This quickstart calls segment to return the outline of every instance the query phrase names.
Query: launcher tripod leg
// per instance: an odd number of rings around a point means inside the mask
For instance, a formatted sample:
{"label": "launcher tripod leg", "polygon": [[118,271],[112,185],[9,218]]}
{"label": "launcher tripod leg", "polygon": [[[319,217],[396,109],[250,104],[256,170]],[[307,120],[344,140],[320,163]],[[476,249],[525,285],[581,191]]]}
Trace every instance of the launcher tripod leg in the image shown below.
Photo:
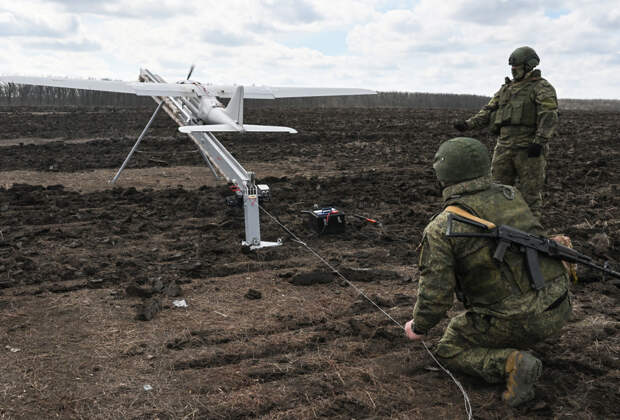
{"label": "launcher tripod leg", "polygon": [[162,106],[165,101],[161,101],[151,117],[149,121],[145,127],[134,145],[123,163],[119,169],[116,174],[109,182],[110,184],[114,184],[117,180],[127,164],[136,150],[142,139],[151,125]]}

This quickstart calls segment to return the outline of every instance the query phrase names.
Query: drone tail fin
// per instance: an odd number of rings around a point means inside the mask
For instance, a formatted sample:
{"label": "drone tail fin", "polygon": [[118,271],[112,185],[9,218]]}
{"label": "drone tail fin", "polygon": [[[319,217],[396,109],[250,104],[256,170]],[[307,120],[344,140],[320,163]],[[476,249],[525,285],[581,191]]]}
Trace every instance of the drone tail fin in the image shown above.
{"label": "drone tail fin", "polygon": [[227,106],[224,111],[229,117],[239,125],[243,125],[243,113],[244,91],[244,86],[237,86]]}

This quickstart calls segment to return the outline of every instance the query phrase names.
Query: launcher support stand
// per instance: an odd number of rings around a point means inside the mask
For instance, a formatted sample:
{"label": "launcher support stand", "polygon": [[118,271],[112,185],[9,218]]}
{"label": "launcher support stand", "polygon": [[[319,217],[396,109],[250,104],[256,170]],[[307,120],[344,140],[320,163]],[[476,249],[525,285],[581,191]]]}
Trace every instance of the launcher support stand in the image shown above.
{"label": "launcher support stand", "polygon": [[[245,239],[242,244],[251,250],[282,245],[281,241],[273,242],[261,241],[259,210],[259,199],[263,195],[268,194],[268,187],[258,188],[255,182],[254,172],[247,172],[211,132],[194,132],[187,134],[197,146],[216,176],[215,169],[229,182],[235,185],[243,195],[243,201],[245,228]],[[152,97],[172,119],[180,126],[190,125],[199,120],[197,116],[199,107],[197,99],[192,98]],[[140,81],[147,82],[165,82],[162,78],[146,69],[142,69],[140,73]]]}

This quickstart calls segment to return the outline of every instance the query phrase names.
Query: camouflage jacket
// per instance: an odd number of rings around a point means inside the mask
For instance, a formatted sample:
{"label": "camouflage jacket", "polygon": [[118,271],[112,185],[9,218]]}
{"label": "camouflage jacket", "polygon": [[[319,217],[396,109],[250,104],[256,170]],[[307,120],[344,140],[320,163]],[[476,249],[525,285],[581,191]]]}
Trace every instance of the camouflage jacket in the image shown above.
{"label": "camouflage jacket", "polygon": [[558,123],[558,104],[555,90],[549,82],[541,77],[541,70],[534,70],[526,74],[522,80],[516,81],[506,78],[506,82],[487,104],[475,115],[466,121],[467,126],[471,128],[478,128],[488,126],[492,132],[499,135],[498,144],[505,146],[524,147],[533,142],[546,144],[556,132]]}
{"label": "camouflage jacket", "polygon": [[[565,270],[560,261],[540,256],[540,265],[546,287],[536,292],[531,286],[524,256],[519,250],[509,247],[502,263],[492,259],[497,242],[488,238],[455,238],[446,236],[448,211],[444,210],[435,217],[424,230],[419,259],[420,278],[417,301],[413,313],[415,332],[425,333],[440,321],[453,304],[455,294],[468,310],[503,318],[514,318],[542,312],[569,289]],[[542,229],[516,188],[492,183],[490,177],[486,176],[444,188],[443,194],[445,206],[457,206],[474,215],[499,225],[503,224],[535,234],[540,234]],[[454,221],[453,228],[454,232],[474,232],[480,228]]]}

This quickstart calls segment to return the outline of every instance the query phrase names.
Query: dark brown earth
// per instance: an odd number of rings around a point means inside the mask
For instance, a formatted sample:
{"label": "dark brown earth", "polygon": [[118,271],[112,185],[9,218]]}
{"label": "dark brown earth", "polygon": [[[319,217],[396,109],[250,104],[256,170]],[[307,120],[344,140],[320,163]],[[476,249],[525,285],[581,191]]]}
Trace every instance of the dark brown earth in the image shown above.
{"label": "dark brown earth", "polygon": [[[243,213],[223,203],[229,192],[224,181],[215,182],[191,142],[164,116],[159,117],[116,188],[106,183],[123,160],[152,110],[0,109],[0,365],[0,419],[69,418],[109,419],[370,418],[465,418],[462,394],[419,345],[407,341],[398,327],[263,214],[263,240],[283,238],[284,247],[242,253]],[[416,248],[427,221],[441,206],[431,167],[432,156],[441,141],[456,135],[449,121],[469,114],[461,110],[350,109],[275,110],[246,110],[247,122],[286,125],[299,129],[298,135],[255,134],[218,136],[248,170],[255,170],[260,182],[269,184],[274,198],[264,207],[339,270],[401,324],[409,320],[417,289]],[[620,417],[620,316],[618,283],[582,269],[580,282],[573,286],[574,316],[561,337],[546,341],[532,349],[545,364],[536,400],[518,409],[506,408],[499,399],[503,389],[457,374],[469,395],[476,419],[541,418],[611,419]],[[565,112],[550,155],[543,222],[550,232],[570,234],[577,249],[600,260],[620,261],[620,162],[618,113]],[[301,212],[315,204],[336,206],[348,215],[345,234],[321,237],[305,228]],[[383,223],[383,230],[351,215],[374,217]],[[427,339],[431,347],[439,339],[445,320]],[[172,301],[185,298],[188,307],[176,308]],[[472,134],[492,145],[484,131]]]}

